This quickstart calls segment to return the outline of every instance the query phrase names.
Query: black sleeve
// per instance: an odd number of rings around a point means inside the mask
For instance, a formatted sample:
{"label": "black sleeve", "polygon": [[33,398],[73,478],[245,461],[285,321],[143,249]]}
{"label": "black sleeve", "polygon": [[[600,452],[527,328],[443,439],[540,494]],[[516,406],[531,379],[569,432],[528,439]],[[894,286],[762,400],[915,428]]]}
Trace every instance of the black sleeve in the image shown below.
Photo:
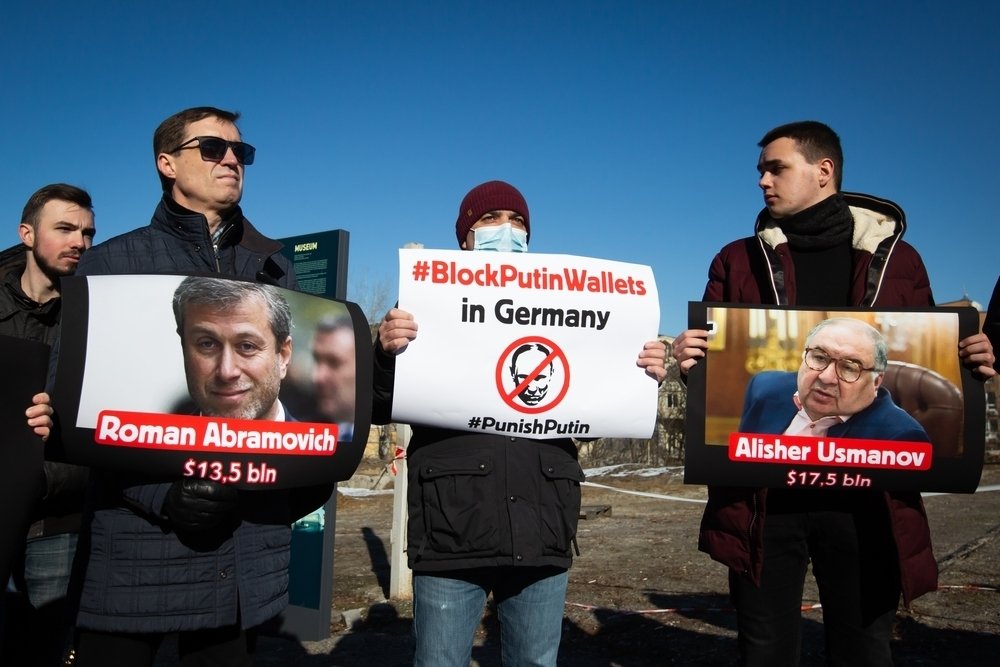
{"label": "black sleeve", "polygon": [[376,336],[373,358],[373,378],[372,424],[383,425],[391,422],[395,364],[395,356],[388,353],[381,347],[380,342]]}
{"label": "black sleeve", "polygon": [[[986,334],[994,348],[996,355],[996,351],[1000,346],[1000,279],[998,279],[989,303],[987,314],[984,321],[982,332]],[[994,364],[995,369],[1000,373],[1000,358]]]}
{"label": "black sleeve", "polygon": [[84,502],[90,469],[82,466],[49,461],[43,463],[46,484],[45,495],[43,503],[47,511],[52,514],[63,514],[80,511]]}

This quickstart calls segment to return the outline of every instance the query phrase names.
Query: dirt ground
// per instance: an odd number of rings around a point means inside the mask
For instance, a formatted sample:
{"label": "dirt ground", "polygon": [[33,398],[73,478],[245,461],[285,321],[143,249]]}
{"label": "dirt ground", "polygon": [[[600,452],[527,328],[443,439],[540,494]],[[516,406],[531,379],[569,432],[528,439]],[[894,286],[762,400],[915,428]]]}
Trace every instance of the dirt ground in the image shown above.
{"label": "dirt ground", "polygon": [[[577,667],[641,667],[657,665],[729,665],[735,658],[735,618],[726,598],[726,570],[695,549],[705,487],[684,485],[680,468],[645,476],[618,469],[616,474],[589,474],[582,501],[591,514],[580,522],[578,539],[581,553],[571,570],[559,664]],[[985,469],[980,493],[973,495],[933,495],[926,497],[941,575],[941,589],[917,600],[909,610],[900,610],[893,646],[895,663],[900,666],[997,664],[1000,645],[1000,465]],[[409,633],[413,610],[407,601],[387,600],[392,497],[388,494],[357,497],[339,494],[334,564],[333,621],[331,638],[317,642],[298,642],[266,637],[259,646],[259,666],[311,667],[376,665],[386,667],[411,664],[412,649]],[[488,609],[473,649],[473,666],[499,666],[498,625]],[[810,610],[803,613],[803,666],[824,665],[821,611]],[[812,583],[807,584],[804,605],[819,603]],[[378,476],[378,462],[366,462],[366,472]],[[357,477],[343,487],[374,478]]]}

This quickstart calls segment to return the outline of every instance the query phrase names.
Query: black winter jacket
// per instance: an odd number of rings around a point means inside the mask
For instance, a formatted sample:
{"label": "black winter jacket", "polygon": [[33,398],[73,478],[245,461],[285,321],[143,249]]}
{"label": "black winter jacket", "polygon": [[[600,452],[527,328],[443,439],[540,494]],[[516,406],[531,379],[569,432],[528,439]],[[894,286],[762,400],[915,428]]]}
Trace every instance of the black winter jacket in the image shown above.
{"label": "black winter jacket", "polygon": [[[0,334],[52,345],[58,335],[62,300],[56,297],[40,305],[25,294],[21,286],[21,278],[26,267],[26,255],[28,248],[21,243],[0,253]],[[44,484],[43,495],[31,516],[32,522],[27,534],[29,539],[65,533],[73,533],[79,530],[87,480],[87,471],[85,467],[45,460],[43,464]]]}
{"label": "black winter jacket", "polygon": [[[407,453],[409,517],[407,542],[408,562],[414,571],[442,571],[495,566],[553,566],[564,568],[571,566],[581,500],[580,484],[585,480],[571,439],[539,440],[459,431],[414,424]],[[384,351],[376,340],[374,359],[373,424],[385,424],[391,420],[395,357]]]}
{"label": "black winter jacket", "polygon": [[20,281],[26,267],[26,255],[28,248],[21,243],[0,253],[0,334],[43,343],[51,346],[57,336],[61,302],[58,297],[41,304],[37,303],[24,293]]}
{"label": "black winter jacket", "polygon": [[[244,628],[256,626],[280,613],[287,604],[290,523],[323,504],[332,491],[332,485],[298,490],[241,491],[236,525],[196,541],[175,534],[161,512],[171,480],[154,480],[142,476],[94,470],[88,530],[81,535],[83,577],[78,626],[108,632],[168,632],[206,629],[241,623]],[[182,208],[164,196],[150,224],[89,249],[80,263],[78,275],[211,272],[294,288],[298,285],[289,263],[279,252],[281,245],[255,231],[237,207],[223,223],[227,227],[217,248],[212,248],[205,217]]]}
{"label": "black winter jacket", "polygon": [[192,274],[208,272],[296,289],[297,281],[288,260],[280,254],[281,244],[262,235],[243,216],[238,206],[221,223],[223,229],[217,247],[213,245],[204,216],[188,211],[165,196],[155,211],[150,225],[121,235],[104,242],[85,253],[78,267],[78,275],[145,274]]}
{"label": "black winter jacket", "polygon": [[[993,292],[988,306],[988,310],[983,325],[983,331],[987,336],[995,349],[1000,348],[1000,279],[998,279]],[[997,359],[994,364],[994,368],[1000,371],[1000,359]]]}

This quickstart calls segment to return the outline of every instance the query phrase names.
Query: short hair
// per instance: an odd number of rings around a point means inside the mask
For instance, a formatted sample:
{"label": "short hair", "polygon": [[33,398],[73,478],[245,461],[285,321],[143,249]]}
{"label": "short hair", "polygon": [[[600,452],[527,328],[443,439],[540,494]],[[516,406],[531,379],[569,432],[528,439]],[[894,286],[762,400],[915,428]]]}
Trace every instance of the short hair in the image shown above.
{"label": "short hair", "polygon": [[[173,150],[182,143],[188,125],[209,117],[213,117],[235,124],[241,114],[235,111],[228,111],[209,106],[202,106],[189,108],[176,113],[164,120],[156,129],[153,136],[153,142],[154,162],[160,154]],[[168,193],[174,180],[166,177],[157,169],[163,191]]]}
{"label": "short hair", "polygon": [[249,297],[258,296],[264,301],[267,307],[269,324],[278,348],[290,337],[292,325],[291,311],[288,302],[278,289],[270,285],[217,278],[192,276],[184,279],[175,290],[172,303],[178,333],[183,339],[184,314],[189,305],[209,307],[224,312],[233,309]]}
{"label": "short hair", "polygon": [[91,197],[88,192],[76,186],[63,183],[57,183],[44,186],[32,194],[23,208],[21,219],[21,224],[29,225],[36,231],[41,211],[49,201],[64,201],[72,203],[93,213],[93,206]]}
{"label": "short hair", "polygon": [[853,318],[839,317],[821,321],[809,332],[806,338],[806,348],[816,334],[825,328],[832,325],[852,327],[867,334],[873,346],[873,365],[875,372],[881,373],[885,372],[888,362],[888,348],[884,337],[877,329],[862,321]]}
{"label": "short hair", "polygon": [[759,147],[763,148],[779,138],[790,138],[795,140],[799,151],[809,164],[814,164],[825,158],[831,159],[834,164],[834,178],[837,191],[841,190],[842,185],[844,160],[840,139],[834,130],[825,124],[817,121],[808,120],[793,122],[779,126],[767,132],[758,143]]}
{"label": "short hair", "polygon": [[[546,346],[538,343],[533,343],[531,344],[524,344],[518,347],[512,354],[511,359],[510,371],[512,375],[516,375],[516,366],[518,357],[523,353],[530,351],[541,351],[546,357],[552,353]],[[554,370],[554,362],[550,359],[549,364],[550,370]]]}
{"label": "short hair", "polygon": [[314,332],[316,334],[330,334],[342,329],[347,329],[353,331],[353,321],[348,315],[332,315],[323,318],[317,323]]}

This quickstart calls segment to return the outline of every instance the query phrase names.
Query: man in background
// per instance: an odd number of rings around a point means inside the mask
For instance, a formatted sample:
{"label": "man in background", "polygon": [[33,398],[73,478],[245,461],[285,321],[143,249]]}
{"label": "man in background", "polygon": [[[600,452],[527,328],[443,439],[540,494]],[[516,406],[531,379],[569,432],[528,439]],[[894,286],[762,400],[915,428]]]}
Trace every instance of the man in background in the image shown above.
{"label": "man in background", "polygon": [[[59,663],[68,644],[71,619],[67,603],[67,589],[77,542],[87,478],[87,468],[46,460],[43,465],[44,486],[35,510],[24,547],[13,573],[17,594],[9,597],[3,645],[4,664],[31,665],[51,665]],[[74,274],[81,257],[90,248],[96,231],[91,197],[87,192],[73,185],[58,183],[44,186],[31,195],[23,210],[18,231],[22,243],[0,254],[0,334],[52,345],[57,335],[61,309],[61,278]]]}
{"label": "man in background", "polygon": [[316,327],[312,341],[312,354],[314,362],[313,381],[318,411],[322,418],[338,424],[338,440],[349,441],[353,439],[356,396],[356,377],[355,334],[353,324],[349,316],[345,315],[321,320]]}

